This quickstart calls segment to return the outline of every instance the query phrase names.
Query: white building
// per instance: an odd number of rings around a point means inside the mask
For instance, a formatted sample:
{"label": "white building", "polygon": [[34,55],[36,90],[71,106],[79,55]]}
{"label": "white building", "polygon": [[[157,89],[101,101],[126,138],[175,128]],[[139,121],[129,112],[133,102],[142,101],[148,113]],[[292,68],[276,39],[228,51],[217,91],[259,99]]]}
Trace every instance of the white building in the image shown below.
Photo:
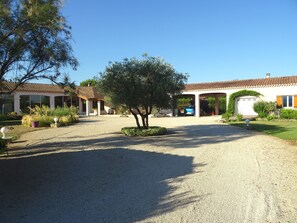
{"label": "white building", "polygon": [[46,105],[52,108],[68,106],[75,106],[79,108],[79,113],[87,115],[94,114],[99,115],[105,112],[105,109],[109,109],[104,105],[104,97],[98,93],[94,87],[76,87],[75,92],[75,96],[70,96],[69,94],[65,94],[64,90],[60,87],[56,85],[50,84],[44,84],[26,83],[20,86],[14,91],[10,94],[7,93],[14,89],[15,84],[10,82],[2,82],[0,85],[0,113],[5,113],[14,111],[19,114],[25,111],[27,111],[28,107],[33,107],[36,105],[40,106],[42,105]]}
{"label": "white building", "polygon": [[[228,101],[231,94],[241,90],[252,90],[260,93],[261,97],[256,97],[248,95],[236,98],[235,101],[235,114],[239,113],[246,116],[258,115],[253,111],[253,104],[258,100],[270,101],[277,102],[278,107],[287,108],[297,108],[297,76],[276,77],[272,78],[268,73],[265,78],[259,79],[236,80],[220,82],[200,83],[187,84],[183,94],[192,97],[195,105],[195,113],[196,117],[200,117],[200,113],[201,109],[200,105],[202,98],[210,96],[215,97],[215,108],[214,115],[219,115],[219,97],[226,97],[226,105],[228,105]],[[79,107],[79,113],[87,115],[94,114],[103,114],[109,113],[110,108],[104,104],[104,97],[97,92],[95,88],[91,87],[76,87],[75,96],[67,96],[62,88],[56,85],[46,84],[39,84],[27,83],[22,85],[10,94],[8,94],[14,87],[14,83],[6,82],[0,83],[0,114],[14,111],[19,114],[27,109],[28,106],[33,107],[36,105],[46,105],[53,109],[58,106],[63,107],[64,105],[71,106],[75,106]]]}
{"label": "white building", "polygon": [[270,77],[270,74],[266,74],[266,78],[259,79],[237,80],[219,82],[201,83],[187,84],[185,89],[182,95],[188,95],[193,97],[195,102],[195,113],[196,117],[200,117],[200,106],[201,98],[211,96],[215,98],[215,115],[218,115],[219,100],[217,99],[220,97],[226,97],[226,104],[228,105],[229,96],[234,93],[241,90],[252,90],[260,93],[262,95],[259,97],[249,96],[249,95],[236,98],[235,101],[235,114],[239,113],[246,116],[250,116],[257,115],[253,109],[253,104],[258,100],[270,101],[277,102],[278,107],[287,108],[297,108],[297,76],[274,77]]}

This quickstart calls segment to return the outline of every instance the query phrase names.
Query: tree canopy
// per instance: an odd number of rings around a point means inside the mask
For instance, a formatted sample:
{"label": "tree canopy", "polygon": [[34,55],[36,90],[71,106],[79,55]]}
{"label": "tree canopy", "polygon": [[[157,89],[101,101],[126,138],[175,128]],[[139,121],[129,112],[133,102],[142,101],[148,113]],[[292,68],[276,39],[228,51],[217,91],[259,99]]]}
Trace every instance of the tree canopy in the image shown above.
{"label": "tree canopy", "polygon": [[138,114],[140,115],[143,128],[148,128],[149,125],[148,120],[148,116],[151,114],[153,107],[162,108],[172,107],[172,102],[173,96],[180,93],[184,89],[185,83],[187,80],[187,75],[177,72],[173,67],[173,66],[158,57],[153,57],[144,55],[142,60],[134,58],[129,59],[125,59],[121,62],[114,62],[109,64],[99,78],[99,89],[102,93],[111,98],[112,103],[115,105],[122,105],[128,108],[135,118],[137,126],[141,128],[138,118]]}
{"label": "tree canopy", "polygon": [[88,79],[81,82],[80,81],[80,86],[96,86],[98,82],[95,78],[91,79]]}
{"label": "tree canopy", "polygon": [[67,25],[66,19],[62,16],[60,11],[61,7],[61,0],[0,0],[0,81],[7,80],[14,81],[17,83],[16,87],[20,84],[30,80],[44,78],[49,79],[55,82],[61,74],[61,69],[69,66],[75,70],[78,64],[73,54],[71,43],[71,27]]}

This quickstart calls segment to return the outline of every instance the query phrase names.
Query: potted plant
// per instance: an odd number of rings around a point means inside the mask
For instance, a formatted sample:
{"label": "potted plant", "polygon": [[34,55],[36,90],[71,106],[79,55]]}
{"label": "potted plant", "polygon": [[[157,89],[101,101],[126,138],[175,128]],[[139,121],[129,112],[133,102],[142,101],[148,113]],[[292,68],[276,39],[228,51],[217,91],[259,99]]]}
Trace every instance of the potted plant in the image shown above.
{"label": "potted plant", "polygon": [[38,120],[33,118],[31,122],[31,126],[34,128],[37,128],[39,125],[39,121]]}

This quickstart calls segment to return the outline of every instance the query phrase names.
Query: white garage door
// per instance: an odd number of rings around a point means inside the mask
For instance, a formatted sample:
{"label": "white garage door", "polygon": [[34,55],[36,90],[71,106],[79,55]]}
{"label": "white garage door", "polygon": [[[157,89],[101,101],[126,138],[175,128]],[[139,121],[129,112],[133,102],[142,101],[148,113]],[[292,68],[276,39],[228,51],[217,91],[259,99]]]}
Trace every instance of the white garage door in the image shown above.
{"label": "white garage door", "polygon": [[256,98],[254,97],[241,97],[237,99],[236,112],[238,114],[240,114],[248,116],[256,116],[257,114],[253,109],[253,105],[256,101]]}

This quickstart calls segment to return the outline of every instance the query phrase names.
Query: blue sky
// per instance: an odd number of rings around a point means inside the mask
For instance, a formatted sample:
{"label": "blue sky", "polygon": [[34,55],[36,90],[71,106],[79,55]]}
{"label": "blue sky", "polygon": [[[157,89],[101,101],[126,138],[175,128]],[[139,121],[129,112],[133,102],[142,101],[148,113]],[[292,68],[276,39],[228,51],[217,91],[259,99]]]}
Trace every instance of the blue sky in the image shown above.
{"label": "blue sky", "polygon": [[190,74],[188,83],[221,81],[239,79],[262,78],[269,71],[272,77],[297,75],[297,0],[157,0],[66,0],[62,13],[67,19],[72,28],[74,53],[80,63],[77,71],[68,71],[72,81],[80,82],[86,79],[91,78],[104,70],[109,61],[120,61],[124,58],[136,57],[140,58],[144,52],[152,56],[160,56],[173,65],[177,71]]}

